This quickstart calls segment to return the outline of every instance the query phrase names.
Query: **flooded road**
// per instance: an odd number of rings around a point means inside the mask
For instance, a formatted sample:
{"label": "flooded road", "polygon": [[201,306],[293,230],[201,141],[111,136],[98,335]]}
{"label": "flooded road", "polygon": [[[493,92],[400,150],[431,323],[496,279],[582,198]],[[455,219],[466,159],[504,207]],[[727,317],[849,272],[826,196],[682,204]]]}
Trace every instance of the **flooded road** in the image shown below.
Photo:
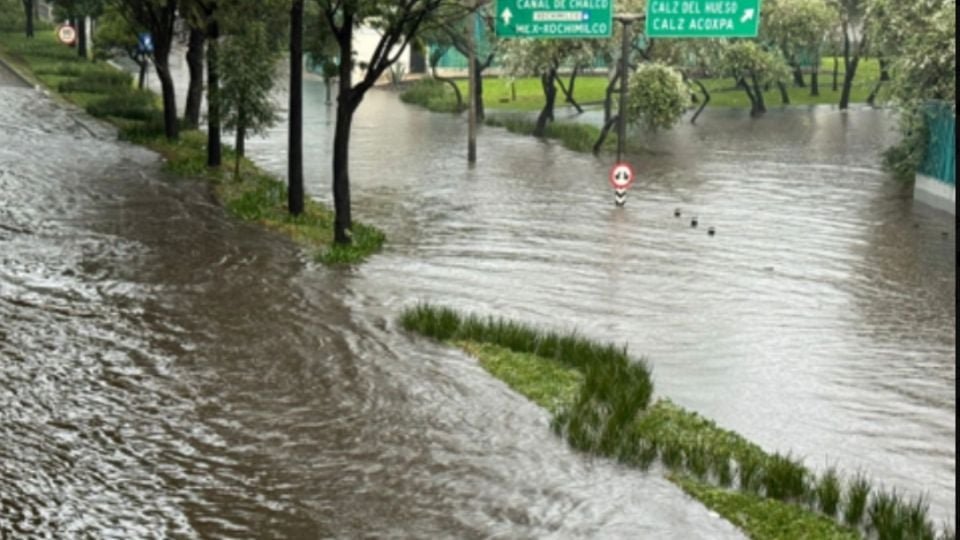
{"label": "flooded road", "polygon": [[[397,335],[391,322],[403,306],[428,301],[552,328],[574,329],[590,337],[628,344],[633,354],[646,356],[653,367],[658,393],[734,429],[770,450],[794,453],[817,470],[832,464],[849,474],[861,468],[878,484],[929,497],[934,519],[955,521],[955,299],[956,242],[953,217],[912,201],[910,190],[880,170],[880,152],[896,140],[895,120],[882,110],[858,109],[843,113],[827,107],[770,111],[762,120],[751,120],[744,110],[707,110],[696,127],[687,124],[640,140],[650,151],[628,157],[640,176],[622,210],[615,209],[606,176],[612,158],[595,158],[490,127],[481,130],[477,168],[466,167],[465,120],[403,105],[391,92],[371,92],[355,120],[351,160],[355,218],[384,228],[390,240],[385,252],[350,274],[342,299],[392,350],[440,352],[433,344]],[[325,107],[322,83],[306,82],[306,172],[309,192],[329,203],[333,110]],[[286,127],[282,125],[247,147],[256,160],[283,177],[286,171]],[[699,217],[699,229],[688,224],[692,215]]]}
{"label": "flooded road", "polygon": [[[0,87],[0,537],[271,538],[741,538],[738,531],[689,499],[656,472],[642,473],[578,455],[548,431],[548,415],[489,376],[464,354],[400,333],[393,323],[399,307],[425,294],[431,256],[449,232],[437,219],[450,211],[441,204],[408,221],[405,216],[430,201],[400,200],[381,190],[382,203],[361,197],[360,208],[395,212],[394,246],[367,270],[331,270],[316,266],[283,237],[226,217],[204,185],[165,177],[155,154],[114,140],[114,134],[25,88]],[[465,270],[453,270],[443,288],[461,285]],[[379,282],[389,260],[401,264],[396,275]],[[408,294],[398,289],[402,276],[418,273]],[[478,306],[476,289],[463,289],[464,305]],[[404,259],[423,250],[421,261]]]}

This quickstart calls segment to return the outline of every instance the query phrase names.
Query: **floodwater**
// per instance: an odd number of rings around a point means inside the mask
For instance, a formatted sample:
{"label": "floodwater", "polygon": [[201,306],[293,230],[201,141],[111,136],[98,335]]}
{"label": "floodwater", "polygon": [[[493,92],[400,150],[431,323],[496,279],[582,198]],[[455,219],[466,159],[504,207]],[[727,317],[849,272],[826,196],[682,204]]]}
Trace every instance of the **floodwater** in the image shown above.
{"label": "floodwater", "polygon": [[[880,170],[880,152],[898,139],[891,113],[863,107],[843,113],[831,107],[777,109],[758,120],[739,110],[707,110],[694,127],[684,122],[671,131],[638,137],[646,152],[627,156],[639,176],[623,209],[615,208],[607,176],[613,157],[596,158],[496,128],[481,127],[476,168],[467,167],[465,117],[441,115],[401,104],[393,92],[375,90],[366,99],[354,123],[351,174],[355,219],[381,226],[390,236],[385,252],[351,273],[347,301],[353,311],[389,321],[404,307],[422,300],[484,314],[502,315],[547,328],[575,330],[592,338],[625,344],[652,364],[658,394],[699,412],[772,451],[790,452],[818,470],[834,464],[847,475],[863,469],[878,485],[929,498],[935,520],[955,522],[956,430],[956,242],[953,216],[912,201],[911,190]],[[305,103],[306,173],[309,193],[330,203],[333,109],[324,105],[323,84],[307,80]],[[283,178],[286,172],[286,127],[282,124],[247,147],[252,157]]]}
{"label": "floodwater", "polygon": [[226,217],[203,185],[165,177],[154,154],[114,140],[116,136],[27,88],[0,88],[0,537],[200,538],[742,538],[736,529],[688,498],[656,472],[642,473],[573,452],[548,430],[548,415],[492,378],[462,353],[406,335],[395,328],[396,312],[366,309],[365,280],[352,271],[318,268],[284,237]]}
{"label": "floodwater", "polygon": [[[351,157],[355,217],[388,231],[387,249],[357,269],[325,269],[280,236],[226,217],[203,185],[165,178],[155,157],[27,89],[0,87],[0,486],[0,535],[178,537],[737,538],[740,534],[662,478],[577,454],[548,431],[548,415],[507,388],[459,352],[405,333],[395,323],[401,308],[423,300],[623,343],[653,366],[658,392],[773,450],[792,451],[817,467],[829,462],[913,493],[928,492],[936,519],[955,519],[955,239],[951,217],[912,203],[908,193],[877,168],[877,153],[894,139],[892,120],[879,111],[774,111],[757,121],[740,111],[704,113],[697,127],[684,126],[644,140],[651,152],[629,157],[640,175],[624,209],[616,209],[605,178],[609,162],[493,128],[481,130],[479,165],[467,168],[463,120],[402,105],[392,93],[374,90],[357,113]],[[320,200],[329,200],[332,111],[324,105],[322,83],[306,82],[307,189]],[[286,172],[283,124],[248,146],[251,156],[276,173]],[[687,219],[695,213],[702,225],[692,230]]]}

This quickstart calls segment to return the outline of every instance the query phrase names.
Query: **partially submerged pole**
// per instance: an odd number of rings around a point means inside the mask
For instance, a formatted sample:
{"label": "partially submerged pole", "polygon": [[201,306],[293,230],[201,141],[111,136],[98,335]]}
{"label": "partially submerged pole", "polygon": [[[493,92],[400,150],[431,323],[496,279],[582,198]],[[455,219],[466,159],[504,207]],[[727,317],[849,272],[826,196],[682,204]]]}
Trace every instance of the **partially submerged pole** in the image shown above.
{"label": "partially submerged pole", "polygon": [[477,157],[477,150],[476,146],[477,138],[477,112],[476,95],[477,89],[476,34],[475,29],[476,19],[476,15],[472,7],[468,17],[467,27],[468,69],[468,76],[469,80],[468,85],[469,95],[468,100],[468,163],[472,164],[476,163]]}
{"label": "partially submerged pole", "polygon": [[623,27],[621,60],[620,103],[618,114],[618,130],[617,163],[621,162],[624,154],[626,135],[626,122],[627,98],[629,74],[630,34],[630,29],[633,19],[628,17],[621,17],[617,19],[622,23]]}

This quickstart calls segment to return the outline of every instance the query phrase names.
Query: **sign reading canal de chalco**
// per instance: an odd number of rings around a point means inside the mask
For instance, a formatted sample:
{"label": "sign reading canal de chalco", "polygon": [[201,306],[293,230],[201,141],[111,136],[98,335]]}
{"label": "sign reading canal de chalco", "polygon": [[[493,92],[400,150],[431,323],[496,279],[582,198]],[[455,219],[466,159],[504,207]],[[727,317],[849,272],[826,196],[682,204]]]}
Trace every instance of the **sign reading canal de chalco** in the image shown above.
{"label": "sign reading canal de chalco", "polygon": [[646,37],[651,38],[659,37],[690,38],[757,37],[760,12],[760,0],[649,0],[648,5],[646,25]]}
{"label": "sign reading canal de chalco", "polygon": [[613,0],[497,0],[496,11],[496,36],[503,38],[519,37],[536,38],[609,38],[612,34]]}

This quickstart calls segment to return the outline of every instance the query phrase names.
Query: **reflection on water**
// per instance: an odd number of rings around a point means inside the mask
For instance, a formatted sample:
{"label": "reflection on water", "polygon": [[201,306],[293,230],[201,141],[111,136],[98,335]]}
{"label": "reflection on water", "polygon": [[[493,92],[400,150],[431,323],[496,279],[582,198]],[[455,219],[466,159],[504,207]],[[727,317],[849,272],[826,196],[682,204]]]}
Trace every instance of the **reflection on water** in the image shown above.
{"label": "reflection on water", "polygon": [[[629,157],[639,176],[623,210],[616,210],[606,178],[610,157],[595,158],[494,128],[481,129],[477,167],[466,166],[465,120],[402,105],[390,91],[369,94],[355,121],[351,167],[356,218],[385,228],[391,240],[385,252],[354,272],[345,299],[356,316],[390,320],[403,307],[422,299],[484,313],[502,314],[547,327],[573,329],[598,339],[622,342],[652,362],[659,393],[717,420],[771,450],[791,451],[818,469],[833,463],[849,473],[862,468],[880,483],[929,494],[936,519],[953,519],[955,492],[955,241],[952,217],[911,201],[910,191],[879,169],[879,153],[895,141],[894,121],[887,112],[865,109],[841,112],[829,107],[773,111],[756,121],[742,111],[709,110],[694,127],[684,123],[669,131],[640,137],[648,151]],[[331,110],[323,104],[322,85],[308,80],[306,94],[308,191],[322,200],[330,201]],[[255,160],[284,175],[286,132],[279,128],[249,146]],[[689,227],[692,215],[699,216],[700,228]],[[707,226],[716,226],[716,237],[706,235]]]}

